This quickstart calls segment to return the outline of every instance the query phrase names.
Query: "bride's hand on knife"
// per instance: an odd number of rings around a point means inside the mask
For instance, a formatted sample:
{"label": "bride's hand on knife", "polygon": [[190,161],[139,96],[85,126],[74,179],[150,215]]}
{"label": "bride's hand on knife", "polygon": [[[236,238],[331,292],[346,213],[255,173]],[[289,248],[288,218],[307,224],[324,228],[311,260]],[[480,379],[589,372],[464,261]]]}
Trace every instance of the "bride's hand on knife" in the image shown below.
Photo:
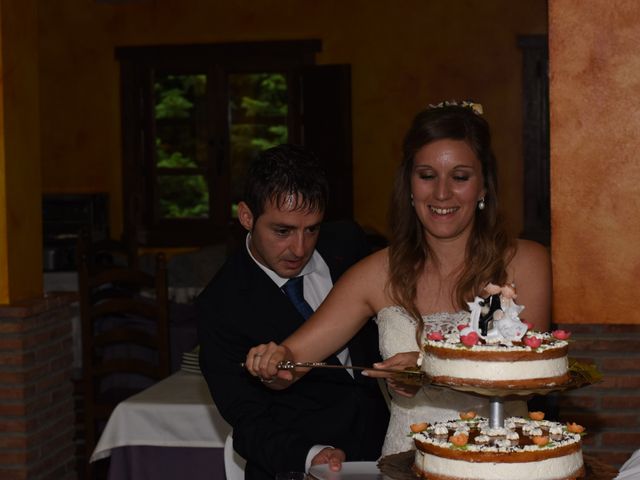
{"label": "bride's hand on knife", "polygon": [[279,390],[287,387],[294,381],[294,376],[291,371],[278,369],[277,365],[281,362],[294,359],[290,351],[286,346],[276,344],[274,341],[267,344],[262,344],[251,348],[248,353],[245,362],[245,367],[250,374],[260,379],[262,383],[272,389]]}
{"label": "bride's hand on knife", "polygon": [[411,369],[416,369],[418,360],[419,354],[416,350],[415,352],[403,352],[395,354],[384,361],[373,364],[374,369],[365,371],[367,376],[375,378],[385,378],[389,388],[399,395],[406,397],[413,397],[421,387],[421,383],[408,383],[401,377],[395,374],[382,372],[376,372],[375,368],[400,370]]}

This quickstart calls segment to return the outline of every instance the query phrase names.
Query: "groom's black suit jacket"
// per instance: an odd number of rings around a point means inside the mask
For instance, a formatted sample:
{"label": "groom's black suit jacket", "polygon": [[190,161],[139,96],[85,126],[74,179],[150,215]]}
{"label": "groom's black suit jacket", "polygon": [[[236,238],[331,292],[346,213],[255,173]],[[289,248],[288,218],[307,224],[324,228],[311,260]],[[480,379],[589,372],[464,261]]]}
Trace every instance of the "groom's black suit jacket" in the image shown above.
{"label": "groom's black suit jacket", "polygon": [[[271,341],[280,342],[289,336],[304,320],[280,289],[253,261],[242,246],[223,266],[197,300],[199,316],[200,365],[217,408],[234,429],[234,449],[247,460],[245,477],[250,480],[272,480],[277,472],[302,471],[309,448],[318,444],[344,449],[349,461],[376,460],[379,456],[388,421],[388,410],[375,380],[361,376],[357,371],[354,379],[344,370],[314,369],[289,388],[279,391],[270,390],[239,366],[251,347]],[[329,266],[333,282],[351,265],[368,253],[362,232],[355,224],[342,222],[322,225],[317,250]],[[379,360],[377,327],[370,319],[365,327],[348,343],[352,365],[368,365]],[[338,363],[334,354],[326,361]]]}

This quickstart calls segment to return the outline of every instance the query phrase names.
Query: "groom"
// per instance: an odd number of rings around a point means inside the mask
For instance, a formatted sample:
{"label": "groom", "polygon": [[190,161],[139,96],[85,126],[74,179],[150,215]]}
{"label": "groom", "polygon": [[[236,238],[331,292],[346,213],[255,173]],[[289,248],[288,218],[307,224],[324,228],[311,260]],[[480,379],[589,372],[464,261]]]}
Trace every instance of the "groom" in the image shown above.
{"label": "groom", "polygon": [[[302,147],[282,145],[266,151],[250,166],[243,201],[238,204],[238,220],[247,231],[246,246],[230,257],[197,300],[199,315],[200,365],[215,403],[222,415],[233,427],[234,449],[247,460],[245,476],[248,480],[272,480],[277,472],[306,471],[310,465],[325,463],[339,466],[342,461],[375,460],[379,457],[388,421],[388,410],[375,379],[367,378],[352,370],[315,369],[290,388],[280,391],[268,389],[239,366],[252,346],[271,341],[281,342],[297,329],[324,299],[339,276],[350,266],[369,252],[362,232],[354,223],[321,224],[327,201],[327,182],[314,156]],[[345,348],[325,360],[330,363],[369,365],[378,360],[377,327],[371,320]]]}

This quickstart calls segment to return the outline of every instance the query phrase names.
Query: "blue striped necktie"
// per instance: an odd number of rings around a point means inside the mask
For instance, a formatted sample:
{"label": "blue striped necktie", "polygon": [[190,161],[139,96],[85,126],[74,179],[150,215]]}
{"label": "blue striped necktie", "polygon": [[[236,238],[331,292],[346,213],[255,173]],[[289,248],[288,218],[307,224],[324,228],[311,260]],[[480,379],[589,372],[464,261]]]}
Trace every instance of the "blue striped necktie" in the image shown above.
{"label": "blue striped necktie", "polygon": [[282,289],[298,311],[304,318],[305,320],[311,316],[314,312],[314,311],[304,298],[303,287],[303,276],[299,276],[290,279],[283,285]]}

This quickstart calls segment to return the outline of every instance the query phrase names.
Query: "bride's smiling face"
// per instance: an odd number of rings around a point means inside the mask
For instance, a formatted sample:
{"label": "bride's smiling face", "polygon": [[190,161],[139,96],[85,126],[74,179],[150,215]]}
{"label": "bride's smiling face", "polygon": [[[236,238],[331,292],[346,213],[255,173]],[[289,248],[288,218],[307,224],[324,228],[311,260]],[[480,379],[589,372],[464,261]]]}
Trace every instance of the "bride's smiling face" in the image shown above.
{"label": "bride's smiling face", "polygon": [[468,236],[473,226],[478,201],[484,196],[485,192],[481,163],[472,149],[464,140],[441,139],[423,146],[414,156],[411,180],[411,189],[415,211],[427,236],[439,239],[453,239],[463,236]]}

